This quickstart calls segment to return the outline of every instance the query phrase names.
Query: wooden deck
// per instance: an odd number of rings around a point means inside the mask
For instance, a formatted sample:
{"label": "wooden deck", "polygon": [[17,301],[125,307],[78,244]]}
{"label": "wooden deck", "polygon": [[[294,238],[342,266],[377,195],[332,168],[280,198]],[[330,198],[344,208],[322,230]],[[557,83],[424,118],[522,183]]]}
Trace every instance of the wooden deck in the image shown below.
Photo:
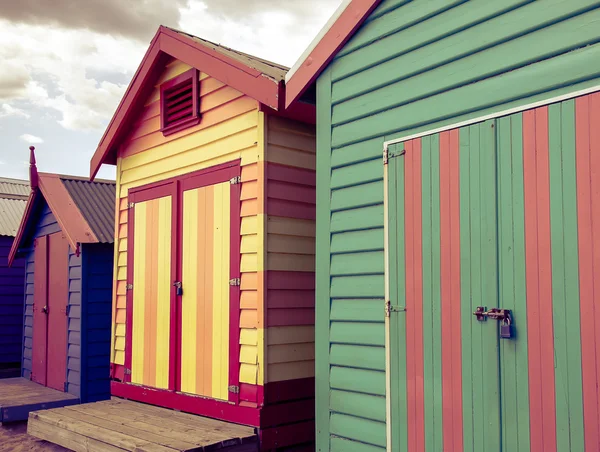
{"label": "wooden deck", "polygon": [[38,384],[22,378],[9,378],[0,380],[0,423],[12,422],[26,420],[31,411],[60,407],[79,403],[79,399],[75,396],[42,386]]}
{"label": "wooden deck", "polygon": [[113,398],[113,400],[29,413],[28,433],[33,436],[62,446],[75,451],[113,452],[120,451],[175,452],[194,451],[245,452],[258,452],[258,439],[253,428],[238,425],[125,400]]}

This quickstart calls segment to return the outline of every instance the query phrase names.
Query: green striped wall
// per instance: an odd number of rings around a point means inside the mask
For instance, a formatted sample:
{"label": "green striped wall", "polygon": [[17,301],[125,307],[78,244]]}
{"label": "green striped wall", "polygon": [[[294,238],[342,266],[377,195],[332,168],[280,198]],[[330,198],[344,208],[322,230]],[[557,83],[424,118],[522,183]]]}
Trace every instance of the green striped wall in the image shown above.
{"label": "green striped wall", "polygon": [[[600,84],[599,1],[579,0],[384,0],[317,81],[317,183],[317,370],[317,443],[319,451],[376,451],[385,449],[385,403],[383,281],[383,197],[381,152],[384,141]],[[439,353],[438,314],[424,310],[425,320],[433,326],[424,341],[426,372],[434,378],[441,371],[433,365]],[[436,254],[426,252],[424,291],[436,295]],[[507,199],[499,213],[500,237],[520,232],[506,229],[511,216],[524,214]],[[424,229],[425,244],[435,250],[433,228],[437,227],[433,208],[423,212],[430,229]],[[436,204],[434,180],[435,165],[422,176],[431,182],[423,194]],[[527,441],[527,433],[515,425],[502,434],[517,442]],[[523,266],[523,256],[516,253],[500,262],[508,268]],[[515,370],[524,357],[512,356],[513,371],[505,370],[506,378],[522,378]],[[512,140],[510,119],[499,120],[499,133],[506,129],[505,140]],[[436,394],[426,401],[426,412],[440,410]],[[501,163],[498,175],[518,187],[519,181],[504,171]],[[440,439],[427,436],[427,449],[435,448]],[[429,421],[426,432],[438,428]],[[503,163],[505,169],[516,163],[511,160]],[[503,346],[502,354],[512,353]]]}

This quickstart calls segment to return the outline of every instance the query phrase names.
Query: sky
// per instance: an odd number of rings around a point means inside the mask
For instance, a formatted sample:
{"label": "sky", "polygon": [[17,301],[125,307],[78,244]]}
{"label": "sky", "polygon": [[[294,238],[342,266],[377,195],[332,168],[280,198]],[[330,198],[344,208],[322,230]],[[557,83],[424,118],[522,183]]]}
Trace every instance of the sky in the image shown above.
{"label": "sky", "polygon": [[[288,66],[293,65],[343,0],[8,0],[0,0],[0,177],[27,178],[29,146],[35,145],[38,171],[85,176],[89,176],[89,162],[111,118],[159,25],[170,26],[212,41]],[[104,165],[97,177],[115,179],[115,167]]]}

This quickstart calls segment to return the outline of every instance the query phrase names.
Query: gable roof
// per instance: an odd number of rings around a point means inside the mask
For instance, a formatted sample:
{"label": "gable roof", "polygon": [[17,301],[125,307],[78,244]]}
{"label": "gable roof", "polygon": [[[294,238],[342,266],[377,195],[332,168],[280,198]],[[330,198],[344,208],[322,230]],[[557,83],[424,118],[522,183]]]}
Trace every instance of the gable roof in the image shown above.
{"label": "gable roof", "polygon": [[284,110],[284,79],[288,69],[283,66],[240,52],[164,26],[160,26],[105,132],[90,163],[90,176],[92,181],[103,163],[115,164],[118,146],[128,129],[128,125],[135,117],[147,95],[151,92],[167,60],[172,57],[208,74],[212,77],[256,100],[260,103],[274,110]]}
{"label": "gable roof", "polygon": [[4,178],[0,178],[0,236],[5,236],[14,237],[16,234],[25,209],[30,189],[28,181],[15,179]]}
{"label": "gable roof", "polygon": [[37,220],[36,212],[41,200],[45,200],[74,251],[79,254],[79,243],[114,243],[114,227],[116,188],[114,181],[99,180],[91,182],[84,178],[46,173],[37,173],[37,186],[33,186],[13,244],[9,254],[9,266],[13,261],[20,247],[34,230],[34,223],[28,224]]}
{"label": "gable roof", "polygon": [[314,82],[331,61],[369,16],[382,0],[345,0],[316,37],[286,76],[286,93],[285,108],[290,107]]}

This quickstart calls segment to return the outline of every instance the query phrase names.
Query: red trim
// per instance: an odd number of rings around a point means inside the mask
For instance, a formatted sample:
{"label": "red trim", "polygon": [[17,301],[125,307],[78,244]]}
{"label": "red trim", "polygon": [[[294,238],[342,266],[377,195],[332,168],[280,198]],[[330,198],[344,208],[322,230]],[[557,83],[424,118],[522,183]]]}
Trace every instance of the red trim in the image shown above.
{"label": "red trim", "polygon": [[290,107],[308,88],[318,77],[331,61],[382,0],[352,0],[340,16],[320,40],[316,46],[302,62],[300,66],[286,83],[286,108]]}
{"label": "red trim", "polygon": [[[181,358],[181,336],[180,332],[181,318],[181,298],[177,296],[176,289],[171,283],[170,330],[169,357],[169,381],[168,386],[171,391],[175,391],[180,390],[181,384],[180,368]],[[172,202],[171,211],[171,230],[172,234],[171,251],[171,282],[181,281],[181,274],[180,253],[182,241],[182,234],[179,232],[183,222],[179,220],[182,212],[183,197],[179,195],[181,187],[181,183],[176,180],[171,180],[171,191]]]}
{"label": "red trim", "polygon": [[525,228],[527,309],[527,332],[529,371],[529,396],[531,427],[530,441],[532,450],[556,451],[555,381],[552,294],[552,274],[550,216],[548,106],[523,112],[523,155],[524,177]]}
{"label": "red trim", "polygon": [[113,363],[110,364],[111,374],[111,379],[119,380],[120,381],[124,381],[125,377],[125,367],[126,366]]}
{"label": "red trim", "polygon": [[[196,125],[200,122],[199,103],[199,71],[195,68],[193,68],[164,83],[160,87],[160,112],[161,130],[164,136],[167,136]],[[189,82],[191,80],[192,86],[192,117],[184,118],[166,126],[167,118],[167,112],[166,99],[169,92],[175,90],[180,86]]]}
{"label": "red trim", "polygon": [[241,402],[247,402],[252,403],[258,406],[258,402],[259,386],[257,385],[242,383],[239,384],[240,389],[239,398]]}
{"label": "red trim", "polygon": [[121,397],[157,406],[163,407],[231,422],[257,427],[259,426],[260,418],[260,410],[257,408],[253,408],[238,406],[228,402],[177,393],[166,390],[162,390],[135,385],[131,384],[121,383],[113,381],[111,384],[111,394],[117,397]]}
{"label": "red trim", "polygon": [[407,310],[406,332],[407,350],[406,356],[407,370],[408,446],[409,450],[424,451],[425,447],[424,414],[424,383],[423,378],[424,372],[423,349],[423,304],[422,257],[422,200],[421,139],[416,139],[406,143],[405,176],[405,203],[406,225],[405,243],[406,253],[406,288]]}
{"label": "red trim", "polygon": [[142,100],[152,90],[168,56],[173,57],[195,68],[202,70],[223,83],[274,109],[279,110],[283,103],[282,86],[284,82],[278,82],[235,59],[229,57],[186,35],[160,26],[116,111],[90,163],[90,178],[94,178],[103,163],[115,164],[118,145],[130,129],[135,116],[142,106]]}
{"label": "red trim", "polygon": [[[240,346],[239,342],[240,332],[240,306],[241,286],[230,286],[230,325],[229,348],[229,384],[234,386],[239,385],[239,366]],[[230,271],[231,279],[241,278],[241,219],[240,215],[241,205],[241,189],[242,183],[231,185],[230,230]],[[229,400],[236,403],[238,402],[239,398],[238,394],[230,392]],[[236,177],[241,175],[241,167],[238,165]]]}
{"label": "red trim", "polygon": [[582,377],[585,447],[585,451],[600,450],[600,395],[598,391],[598,382],[600,374],[597,344],[600,326],[600,290],[595,290],[600,282],[600,266],[593,264],[598,261],[600,250],[600,235],[599,231],[600,219],[600,200],[594,194],[600,192],[598,185],[600,181],[600,128],[600,94],[596,93],[576,99],[576,158],[579,265],[582,371]]}
{"label": "red trim", "polygon": [[268,405],[295,400],[315,397],[315,377],[310,377],[308,378],[298,379],[267,383],[264,390],[265,398],[265,404]]}
{"label": "red trim", "polygon": [[29,196],[24,213],[23,217],[21,219],[20,224],[8,255],[8,266],[11,267],[16,257],[18,250],[22,242],[27,223],[34,205],[39,189],[35,188],[30,192]]}
{"label": "red trim", "polygon": [[48,336],[47,332],[48,328],[48,315],[41,310],[48,302],[48,261],[49,257],[48,248],[48,236],[43,236],[34,240],[34,285],[35,289],[33,295],[34,301],[33,308],[33,319],[32,354],[31,358],[32,362],[32,369],[31,380],[45,386],[47,381]]}
{"label": "red trim", "polygon": [[299,444],[314,442],[315,434],[315,424],[314,420],[283,426],[265,429],[260,429],[259,434],[261,447],[261,451],[265,451],[289,446]]}
{"label": "red trim", "polygon": [[[125,340],[124,363],[125,368],[131,370],[132,354],[132,336],[133,314],[133,290],[126,290],[126,317]],[[126,284],[133,284],[134,249],[135,245],[134,237],[135,225],[135,210],[131,208],[128,212],[127,234],[128,242],[126,280]],[[131,374],[124,373],[122,380],[125,382],[131,382]],[[130,193],[128,196],[128,202],[133,202],[134,196]]]}
{"label": "red trim", "polygon": [[458,129],[440,133],[440,216],[441,238],[441,275],[442,311],[451,313],[442,323],[442,426],[445,449],[450,450],[463,450],[462,375],[461,322],[461,311],[455,307],[461,305],[460,216],[459,146],[459,134]]}

